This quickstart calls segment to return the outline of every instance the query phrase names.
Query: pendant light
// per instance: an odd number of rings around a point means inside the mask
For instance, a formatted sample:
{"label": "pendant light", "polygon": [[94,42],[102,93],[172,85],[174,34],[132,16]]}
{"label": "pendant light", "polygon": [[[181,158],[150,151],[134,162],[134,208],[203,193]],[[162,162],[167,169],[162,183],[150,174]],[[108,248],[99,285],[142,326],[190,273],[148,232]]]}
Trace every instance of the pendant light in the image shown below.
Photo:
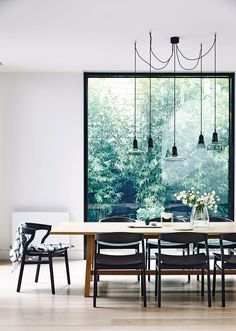
{"label": "pendant light", "polygon": [[152,133],[152,93],[151,76],[151,69],[152,65],[151,61],[152,53],[152,40],[151,31],[150,33],[150,40],[149,57],[149,130],[148,147],[148,151],[151,152],[153,148],[153,144]]}
{"label": "pendant light", "polygon": [[208,145],[207,150],[212,151],[222,151],[223,149],[223,147],[221,143],[219,143],[218,136],[218,134],[216,130],[216,110],[217,106],[216,91],[216,35],[215,33],[214,46],[214,131],[212,135],[212,142]]}
{"label": "pendant light", "polygon": [[133,146],[132,150],[127,154],[131,155],[135,155],[137,156],[142,154],[142,152],[138,147],[138,143],[136,133],[137,108],[137,100],[136,96],[137,94],[136,69],[136,64],[137,60],[136,57],[137,51],[136,46],[136,42],[135,40],[134,47],[134,133],[133,142]]}
{"label": "pendant light", "polygon": [[[206,56],[215,48],[215,83],[214,87],[215,105],[214,109],[215,113],[215,120],[214,131],[212,139],[212,144],[209,145],[207,149],[210,150],[222,150],[222,146],[218,141],[218,136],[216,130],[216,33],[212,45],[206,50],[204,54],[202,52],[202,43],[197,57],[187,57],[184,53],[179,46],[179,37],[175,36],[170,38],[171,45],[171,51],[169,55],[166,59],[162,59],[153,52],[152,47],[152,35],[150,31],[149,59],[145,59],[140,53],[136,47],[136,41],[135,44],[135,55],[137,54],[140,59],[149,66],[149,126],[148,149],[150,152],[153,148],[152,129],[152,86],[151,75],[152,69],[156,71],[160,71],[167,68],[173,57],[174,65],[174,84],[173,88],[174,92],[173,101],[174,125],[174,140],[173,145],[171,149],[167,149],[165,160],[170,161],[181,161],[185,159],[178,156],[178,152],[176,144],[176,63],[178,62],[179,67],[185,71],[192,71],[196,69],[200,62],[201,66],[201,74],[200,91],[201,95],[200,112],[201,119],[200,126],[200,133],[197,148],[205,149],[204,137],[202,131],[202,117],[203,109],[202,92],[203,88],[202,67],[202,59]],[[138,150],[137,144],[136,133],[136,128],[133,143],[134,147],[133,150]],[[185,66],[185,63],[192,63],[192,66]],[[160,64],[158,65],[153,65],[153,60]]]}
{"label": "pendant light", "polygon": [[205,149],[205,145],[204,138],[202,131],[202,122],[203,104],[203,86],[202,69],[202,45],[201,43],[200,54],[201,58],[200,59],[200,69],[201,73],[200,82],[200,134],[198,140],[197,148],[200,149]]}
{"label": "pendant light", "polygon": [[170,154],[168,150],[167,151],[165,160],[168,161],[181,161],[185,159],[183,158],[178,156],[178,152],[176,144],[176,46],[179,42],[179,37],[171,37],[170,41],[171,41],[172,46],[173,50],[174,70],[173,90],[173,115],[174,121],[173,140],[173,146],[171,151],[171,155],[168,154]]}

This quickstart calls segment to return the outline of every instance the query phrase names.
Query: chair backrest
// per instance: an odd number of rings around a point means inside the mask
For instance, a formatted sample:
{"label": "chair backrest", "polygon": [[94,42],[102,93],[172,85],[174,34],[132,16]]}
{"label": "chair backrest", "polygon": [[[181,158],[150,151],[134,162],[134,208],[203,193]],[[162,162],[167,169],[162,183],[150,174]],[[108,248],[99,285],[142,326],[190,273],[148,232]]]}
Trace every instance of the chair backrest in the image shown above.
{"label": "chair backrest", "polygon": [[[154,217],[156,218],[152,218],[148,220],[149,221],[145,223],[148,224],[149,224],[153,222],[160,222],[162,221],[163,223],[168,222],[166,223],[171,222],[172,222],[171,218],[169,219],[162,219],[161,221],[161,217]],[[173,222],[183,222],[186,220],[182,219],[184,218],[176,217],[174,215]]]}
{"label": "chair backrest", "polygon": [[236,233],[225,233],[220,235],[220,240],[230,241],[231,242],[235,242],[236,244]]}
{"label": "chair backrest", "polygon": [[[41,241],[41,243],[44,243],[46,239],[49,235],[51,230],[51,225],[35,223],[30,223],[28,221],[22,229],[22,233],[27,236],[27,240],[24,245],[24,251],[27,251],[28,246],[32,243],[35,237],[36,231],[43,230],[44,230],[43,235]],[[46,234],[45,232],[46,230]]]}
{"label": "chair backrest", "polygon": [[[223,262],[225,253],[225,249],[227,249],[227,253],[229,249],[229,246],[232,246],[232,249],[235,249],[236,247],[236,233],[225,233],[220,235],[220,240],[221,254],[222,264]],[[235,260],[233,263],[235,264]]]}
{"label": "chair backrest", "polygon": [[121,248],[123,253],[124,251],[123,247],[127,248],[128,246],[139,245],[140,243],[142,248],[141,252],[143,256],[144,261],[145,259],[144,237],[144,234],[137,233],[117,232],[110,232],[108,233],[104,233],[96,234],[95,237],[95,255],[96,257],[99,252],[99,245],[104,245],[108,247],[108,249],[110,245],[112,249],[117,248],[117,249]]}
{"label": "chair backrest", "polygon": [[[158,238],[158,254],[161,255],[162,253],[162,248],[165,249],[162,246],[163,241],[165,241],[169,243],[171,242],[172,243],[193,245],[193,247],[196,247],[196,244],[200,243],[204,243],[205,247],[205,253],[207,258],[208,264],[209,262],[209,257],[208,238],[208,234],[195,232],[177,232],[173,233],[164,233],[159,235]],[[190,255],[190,252],[188,250],[187,255]]]}
{"label": "chair backrest", "polygon": [[209,220],[211,222],[233,222],[231,219],[223,217],[219,217],[213,216],[215,217],[210,217]]}
{"label": "chair backrest", "polygon": [[149,224],[152,222],[161,222],[161,217],[157,217],[149,219]]}
{"label": "chair backrest", "polygon": [[119,246],[137,243],[144,240],[144,235],[139,233],[118,232],[110,232],[108,233],[104,233],[96,234],[95,236],[95,240],[98,242],[100,242],[113,245],[121,245]]}
{"label": "chair backrest", "polygon": [[104,218],[98,221],[101,222],[120,222],[124,223],[128,222],[126,223],[131,222],[136,222],[136,220],[135,219],[119,216],[114,216],[110,217]]}
{"label": "chair backrest", "polygon": [[164,233],[159,235],[158,237],[158,241],[165,241],[175,243],[192,244],[190,243],[196,244],[201,242],[205,242],[207,245],[208,234],[195,232],[175,232],[173,233]]}

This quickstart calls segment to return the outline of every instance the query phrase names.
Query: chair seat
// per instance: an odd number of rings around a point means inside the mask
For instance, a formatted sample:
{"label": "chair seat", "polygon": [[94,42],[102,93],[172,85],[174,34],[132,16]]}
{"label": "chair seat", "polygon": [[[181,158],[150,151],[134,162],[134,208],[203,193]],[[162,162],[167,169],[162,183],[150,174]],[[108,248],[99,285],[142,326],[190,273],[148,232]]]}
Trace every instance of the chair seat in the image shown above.
{"label": "chair seat", "polygon": [[60,243],[54,244],[46,243],[42,243],[44,244],[33,245],[29,246],[27,252],[28,255],[35,255],[35,253],[40,253],[40,255],[44,253],[47,254],[50,252],[61,253],[65,251],[65,250],[69,248],[69,246],[68,244]]}
{"label": "chair seat", "polygon": [[[175,249],[182,248],[188,248],[188,244],[177,243],[167,242],[162,242],[161,245],[164,249],[165,247],[167,248],[171,248]],[[157,240],[148,240],[146,243],[147,248],[153,249],[158,248],[158,244]]]}
{"label": "chair seat", "polygon": [[159,257],[157,253],[156,255],[157,257],[157,261],[160,257],[161,263],[161,267],[168,268],[174,268],[176,265],[179,269],[180,266],[186,269],[189,268],[202,268],[199,266],[203,266],[207,264],[207,258],[205,254],[204,253],[200,253],[200,254],[189,255],[185,256],[177,255],[169,255],[161,254]]}
{"label": "chair seat", "polygon": [[140,268],[144,265],[143,260],[143,256],[140,252],[140,254],[124,255],[120,255],[114,256],[115,255],[110,256],[110,255],[99,254],[96,261],[96,264],[100,270],[102,267],[103,269],[112,268],[119,268],[119,269],[128,267],[128,269],[136,269]]}
{"label": "chair seat", "polygon": [[[119,245],[120,246],[114,245],[100,244],[99,242],[99,249],[116,249],[122,247]],[[139,244],[136,244],[132,245],[126,245],[128,246],[124,245],[123,244],[122,249],[134,249],[138,250],[139,248]]]}
{"label": "chair seat", "polygon": [[[230,254],[226,255],[224,255],[224,267],[227,268],[235,268],[236,266],[236,255]],[[219,260],[221,260],[221,254],[215,253],[214,252],[214,256]]]}
{"label": "chair seat", "polygon": [[[220,243],[219,239],[208,239],[208,247],[211,249],[220,249]],[[234,243],[233,243],[227,242],[229,243],[225,243],[224,246],[226,248],[236,248],[236,244]],[[204,243],[199,243],[198,245],[199,249],[204,249],[205,247]]]}

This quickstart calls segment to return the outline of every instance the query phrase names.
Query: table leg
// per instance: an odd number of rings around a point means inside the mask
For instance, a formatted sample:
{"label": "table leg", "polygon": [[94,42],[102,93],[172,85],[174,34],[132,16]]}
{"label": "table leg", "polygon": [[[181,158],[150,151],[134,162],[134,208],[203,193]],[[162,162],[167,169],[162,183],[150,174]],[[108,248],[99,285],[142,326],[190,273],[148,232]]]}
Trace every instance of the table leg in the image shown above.
{"label": "table leg", "polygon": [[87,235],[87,239],[86,256],[86,265],[85,282],[84,295],[85,297],[89,297],[90,295],[90,283],[92,274],[92,270],[94,254],[94,236],[92,235]]}

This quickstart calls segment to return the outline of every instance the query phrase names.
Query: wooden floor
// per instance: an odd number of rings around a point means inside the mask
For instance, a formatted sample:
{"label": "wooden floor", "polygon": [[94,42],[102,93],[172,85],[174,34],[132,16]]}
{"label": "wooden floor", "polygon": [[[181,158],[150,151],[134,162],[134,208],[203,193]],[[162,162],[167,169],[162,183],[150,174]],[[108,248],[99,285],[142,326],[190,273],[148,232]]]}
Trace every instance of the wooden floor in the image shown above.
{"label": "wooden floor", "polygon": [[84,298],[83,293],[85,262],[81,261],[70,261],[72,285],[67,286],[65,271],[62,261],[56,261],[55,269],[56,296],[51,295],[48,269],[46,265],[42,266],[42,270],[38,284],[34,283],[35,266],[26,266],[25,274],[23,280],[21,293],[16,293],[16,285],[19,269],[11,274],[11,266],[7,264],[0,264],[0,331],[28,331],[32,330],[39,331],[65,331],[83,331],[87,330],[108,331],[128,330],[141,331],[166,330],[170,331],[229,330],[235,330],[236,326],[236,276],[228,276],[227,281],[227,308],[220,308],[220,291],[217,292],[212,308],[207,308],[207,297],[203,300],[199,294],[200,284],[193,275],[191,282],[187,283],[187,276],[164,276],[163,281],[163,299],[161,308],[157,308],[156,301],[154,297],[154,279],[147,284],[148,306],[145,310],[142,306],[142,301],[139,294],[139,285],[135,276],[102,276],[99,285],[99,296],[97,300],[98,308],[92,308],[92,298]]}

